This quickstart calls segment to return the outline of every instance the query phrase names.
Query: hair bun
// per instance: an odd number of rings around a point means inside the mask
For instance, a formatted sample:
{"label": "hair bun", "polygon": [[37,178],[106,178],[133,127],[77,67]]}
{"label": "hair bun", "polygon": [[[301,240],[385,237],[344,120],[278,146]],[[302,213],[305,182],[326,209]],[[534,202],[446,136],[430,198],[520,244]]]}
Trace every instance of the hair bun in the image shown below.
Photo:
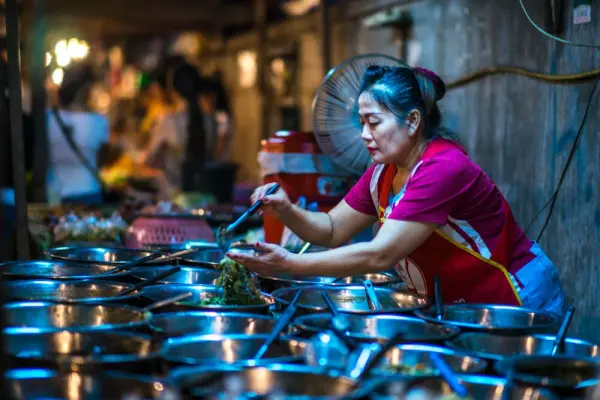
{"label": "hair bun", "polygon": [[444,97],[446,90],[445,84],[441,78],[437,74],[430,70],[423,68],[417,67],[413,70],[418,74],[429,80],[433,85],[435,93],[435,101],[440,101]]}
{"label": "hair bun", "polygon": [[370,85],[374,84],[381,79],[385,75],[389,68],[383,66],[375,65],[371,65],[366,70],[364,75],[363,80],[365,84]]}

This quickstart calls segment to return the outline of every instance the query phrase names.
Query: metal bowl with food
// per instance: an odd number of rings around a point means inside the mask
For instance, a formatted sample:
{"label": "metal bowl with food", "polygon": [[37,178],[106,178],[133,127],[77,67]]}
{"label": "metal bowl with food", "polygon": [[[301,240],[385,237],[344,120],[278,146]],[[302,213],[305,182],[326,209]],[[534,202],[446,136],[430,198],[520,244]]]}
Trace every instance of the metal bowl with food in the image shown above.
{"label": "metal bowl with food", "polygon": [[146,373],[156,373],[159,347],[151,341],[151,337],[137,334],[123,332],[119,333],[97,332],[70,332],[66,331],[45,333],[29,332],[5,331],[3,353],[13,359],[12,364],[21,367],[37,367],[41,366],[58,369],[63,371],[70,370],[83,372],[101,369],[116,369]]}
{"label": "metal bowl with food", "polygon": [[4,280],[40,279],[61,280],[80,280],[91,279],[118,280],[127,275],[127,271],[123,271],[107,274],[116,267],[110,265],[106,265],[86,263],[80,263],[68,261],[56,260],[48,261],[17,261],[0,264],[0,274]]}
{"label": "metal bowl with food", "polygon": [[257,304],[224,305],[216,304],[202,304],[203,301],[216,297],[222,294],[222,290],[215,287],[216,286],[202,285],[164,284],[145,287],[141,292],[141,296],[152,302],[162,301],[180,295],[191,292],[191,296],[168,306],[161,308],[155,312],[172,312],[190,310],[219,311],[223,312],[227,311],[266,314],[274,301],[270,297],[262,292],[262,297],[263,303]]}
{"label": "metal bowl with food", "polygon": [[2,308],[3,320],[6,330],[20,331],[51,332],[66,330],[79,332],[102,331],[131,330],[147,326],[151,315],[144,312],[140,309],[123,305],[109,304],[62,304],[46,302],[19,302],[6,304]]}
{"label": "metal bowl with food", "polygon": [[415,311],[417,316],[429,322],[459,327],[461,330],[482,331],[497,333],[522,335],[537,332],[554,332],[560,324],[561,318],[555,313],[531,310],[519,307],[499,305],[481,304],[452,304],[443,306],[443,315],[439,318],[437,307],[433,306]]}
{"label": "metal bowl with food", "polygon": [[16,400],[49,399],[76,400],[121,399],[168,400],[178,400],[183,399],[179,388],[167,381],[147,376],[141,376],[116,372],[106,372],[90,375],[75,372],[67,373],[62,373],[48,369],[12,369],[5,373],[3,397]]}
{"label": "metal bowl with food", "polygon": [[[396,334],[401,332],[405,334],[406,341],[424,343],[442,343],[455,337],[459,334],[460,330],[455,327],[448,327],[429,323],[414,317],[399,315],[370,315],[366,316],[350,314],[344,316],[349,325],[345,333],[348,337],[364,342],[380,342],[389,340]],[[311,314],[300,316],[293,321],[293,326],[304,335],[311,335],[328,330],[333,315],[327,313]]]}
{"label": "metal bowl with food", "polygon": [[304,366],[294,365],[282,365],[274,364],[270,366],[246,368],[238,368],[225,366],[215,367],[185,367],[174,369],[169,376],[185,393],[189,393],[195,398],[216,398],[217,395],[226,391],[228,387],[235,387],[237,398],[264,398],[271,395],[288,399],[312,399],[316,400],[337,399],[343,399],[352,394],[355,381],[338,375],[332,371],[326,372],[322,370]]}
{"label": "metal bowl with food", "polygon": [[183,311],[185,312],[166,313],[153,315],[150,321],[150,328],[154,331],[168,337],[174,337],[190,335],[229,335],[244,334],[249,336],[253,335],[270,333],[275,323],[274,318],[268,315],[226,312],[217,312]]}
{"label": "metal bowl with food", "polygon": [[[538,355],[551,354],[556,337],[552,335],[540,335],[518,336],[489,334],[484,332],[471,332],[460,335],[447,343],[451,347],[470,354],[487,359],[498,360],[517,355]],[[600,345],[574,338],[566,338],[564,341],[564,346],[559,353],[568,356],[600,358]]]}
{"label": "metal bowl with food", "polygon": [[[457,375],[459,382],[465,386],[469,394],[469,400],[502,400],[506,399],[515,400],[559,400],[559,397],[550,391],[540,388],[528,386],[507,385],[506,380],[498,377],[479,375]],[[397,379],[380,382],[372,393],[370,399],[375,400],[395,400],[399,399],[408,400],[434,399],[441,400],[457,400],[461,399],[443,379],[437,378],[427,378],[417,380]]]}
{"label": "metal bowl with food", "polygon": [[[157,283],[203,285],[211,285],[215,284],[221,273],[213,269],[193,267],[181,267],[180,271],[173,274],[157,282]],[[170,266],[157,266],[155,267],[151,267],[133,268],[129,273],[134,277],[146,281],[153,278],[171,268]]]}
{"label": "metal bowl with food", "polygon": [[137,291],[123,296],[119,294],[128,289],[134,288],[129,284],[95,280],[72,281],[36,280],[24,280],[22,281],[10,281],[0,284],[0,289],[3,293],[6,299],[12,301],[26,300],[31,301],[43,301],[67,303],[95,303],[95,304],[130,300],[138,296]]}
{"label": "metal bowl with food", "polygon": [[[426,306],[430,303],[427,298],[408,292],[398,292],[388,288],[375,287],[374,290],[380,304],[380,310],[372,310],[369,306],[364,286],[329,287],[323,286],[308,286],[302,288],[302,293],[297,304],[298,311],[306,313],[318,313],[327,312],[329,309],[322,297],[322,293],[327,293],[338,310],[343,313],[356,314],[363,314],[410,313]],[[294,297],[299,288],[286,288],[277,290],[271,294],[278,308],[285,308]]]}
{"label": "metal bowl with food", "polygon": [[[205,243],[197,244],[192,242],[185,245],[186,248],[190,246],[198,249],[196,252],[182,256],[180,260],[182,264],[195,266],[214,269],[218,267],[220,263],[225,256],[225,253],[220,249],[216,243]],[[231,245],[229,251],[234,252],[251,253],[255,253],[255,249],[253,245],[237,242]]]}
{"label": "metal bowl with food", "polygon": [[275,276],[258,276],[261,286],[265,291],[270,292],[283,288],[313,286],[317,285],[339,287],[353,285],[359,285],[366,280],[370,280],[375,286],[401,288],[405,286],[402,281],[398,276],[391,273],[383,272],[350,277],[344,277],[340,278],[332,277],[304,276],[289,276],[285,275]]}
{"label": "metal bowl with food", "polygon": [[158,253],[153,251],[138,249],[112,248],[103,247],[59,247],[48,250],[46,254],[51,258],[68,261],[79,262],[96,263],[108,265],[120,265],[128,263],[140,258],[152,255]]}
{"label": "metal bowl with food", "polygon": [[242,366],[263,365],[274,363],[288,363],[301,362],[303,358],[301,352],[303,347],[297,346],[295,339],[280,338],[271,345],[263,357],[259,360],[252,360],[267,338],[268,334],[249,336],[242,334],[240,335],[208,335],[188,336],[168,339],[163,344],[161,355],[162,359],[172,364],[197,365],[211,365],[226,364]]}

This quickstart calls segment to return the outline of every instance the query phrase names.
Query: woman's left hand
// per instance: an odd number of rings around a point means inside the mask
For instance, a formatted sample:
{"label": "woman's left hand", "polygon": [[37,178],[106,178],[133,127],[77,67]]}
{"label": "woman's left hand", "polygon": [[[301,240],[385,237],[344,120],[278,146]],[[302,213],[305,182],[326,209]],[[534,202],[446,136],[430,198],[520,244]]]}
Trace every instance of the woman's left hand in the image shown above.
{"label": "woman's left hand", "polygon": [[268,276],[287,273],[291,270],[292,259],[295,255],[289,252],[281,246],[267,243],[256,243],[255,247],[258,253],[255,255],[244,254],[236,252],[230,252],[226,255],[233,260],[243,265],[252,271],[260,275]]}

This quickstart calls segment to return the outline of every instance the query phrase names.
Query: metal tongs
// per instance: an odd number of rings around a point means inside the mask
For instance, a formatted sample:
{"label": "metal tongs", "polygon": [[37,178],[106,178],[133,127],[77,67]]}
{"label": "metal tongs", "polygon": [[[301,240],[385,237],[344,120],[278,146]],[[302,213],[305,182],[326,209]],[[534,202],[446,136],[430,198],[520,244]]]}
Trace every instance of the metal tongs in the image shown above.
{"label": "metal tongs", "polygon": [[[219,247],[224,253],[228,252],[231,245],[231,236],[247,218],[255,214],[259,209],[262,205],[262,200],[258,200],[251,205],[249,209],[240,216],[237,220],[232,223],[228,225],[221,225],[217,232],[217,243]],[[274,194],[280,187],[280,183],[275,183],[266,191],[266,196]]]}

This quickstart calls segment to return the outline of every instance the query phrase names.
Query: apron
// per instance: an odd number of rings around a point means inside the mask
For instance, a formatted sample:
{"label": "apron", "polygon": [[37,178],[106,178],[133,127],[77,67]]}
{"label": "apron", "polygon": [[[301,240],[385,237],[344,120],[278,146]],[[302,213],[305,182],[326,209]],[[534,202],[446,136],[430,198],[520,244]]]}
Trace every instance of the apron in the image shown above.
{"label": "apron", "polygon": [[[502,230],[495,248],[488,259],[453,239],[437,228],[424,243],[397,264],[396,269],[411,291],[433,297],[434,279],[438,275],[441,285],[442,297],[445,303],[482,303],[521,306],[522,302],[519,295],[520,287],[515,278],[507,269],[515,238],[516,222],[507,202],[500,194],[505,216]],[[397,169],[395,165],[386,165],[382,171],[383,177],[377,186],[379,197],[379,213],[380,225],[385,222],[392,182]],[[436,140],[429,143],[421,159],[425,160],[446,149],[459,146],[452,142],[444,140]]]}

